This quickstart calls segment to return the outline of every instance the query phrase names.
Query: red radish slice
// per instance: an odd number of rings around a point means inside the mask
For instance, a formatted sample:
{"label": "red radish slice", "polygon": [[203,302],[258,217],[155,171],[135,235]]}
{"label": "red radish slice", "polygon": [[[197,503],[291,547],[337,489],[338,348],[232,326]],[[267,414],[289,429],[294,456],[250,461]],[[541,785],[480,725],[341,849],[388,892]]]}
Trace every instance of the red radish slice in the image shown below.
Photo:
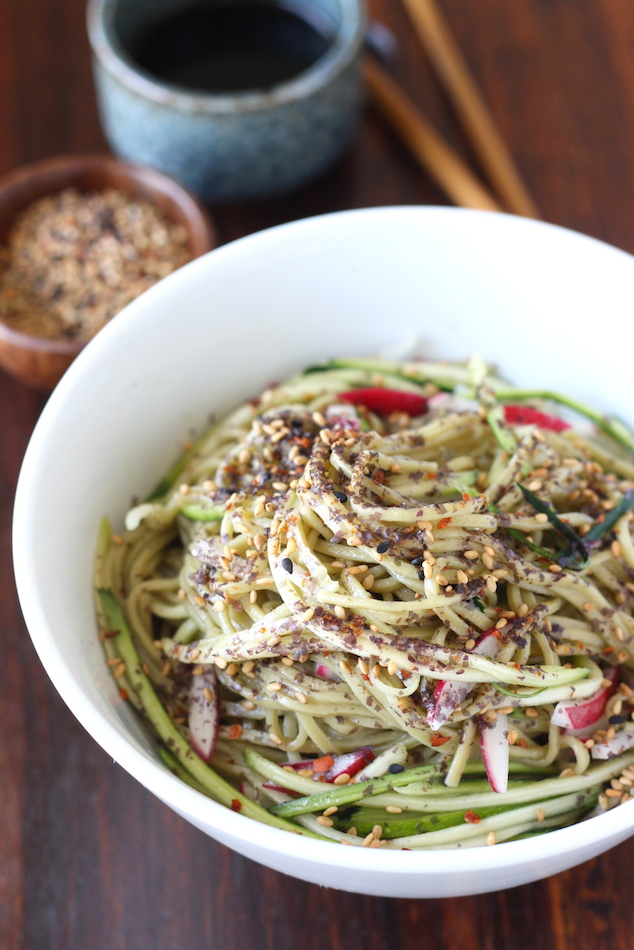
{"label": "red radish slice", "polygon": [[[372,747],[366,746],[332,758],[332,764],[326,769],[315,770],[317,774],[323,775],[323,779],[329,783],[333,783],[338,776],[346,773],[352,777],[367,765],[374,760],[375,756]],[[296,771],[313,768],[316,764],[321,765],[325,756],[319,759],[305,760],[298,762],[289,762],[280,764],[282,768],[291,768]],[[269,783],[263,783],[265,787],[274,788],[279,791],[284,791],[289,794],[296,794]]]}
{"label": "red radish slice", "polygon": [[[471,683],[439,680],[436,684],[432,698],[431,709],[428,715],[428,721],[431,728],[436,731],[447,722],[453,712],[458,708],[475,686]],[[500,648],[500,641],[496,635],[495,628],[491,628],[482,634],[473,648],[469,652],[490,658],[494,658]]]}
{"label": "red radish slice", "polygon": [[529,406],[517,405],[504,405],[504,411],[506,422],[512,425],[535,425],[540,428],[556,432],[561,432],[571,428],[569,424],[562,419],[540,411]]}
{"label": "red radish slice", "polygon": [[342,403],[330,405],[326,410],[325,415],[328,422],[331,426],[343,428],[358,430],[360,426],[360,420],[355,408],[350,404]]}
{"label": "red radish slice", "polygon": [[365,407],[380,416],[388,416],[394,412],[404,412],[412,416],[421,415],[427,411],[428,400],[424,397],[412,393],[383,388],[361,388],[339,394],[339,398],[345,402]]}
{"label": "red radish slice", "polygon": [[285,794],[291,797],[298,797],[298,793],[293,791],[289,789],[278,785],[270,781],[265,781],[267,782],[262,783],[262,787],[270,790]]}
{"label": "red radish slice", "polygon": [[509,749],[508,734],[508,723],[506,714],[497,714],[493,722],[489,723],[486,719],[480,717],[480,740],[482,757],[488,779],[493,791],[499,793],[506,793],[508,786]]}
{"label": "red radish slice", "polygon": [[320,664],[316,666],[315,671],[316,675],[324,679],[335,681],[339,681],[339,677],[332,672],[329,667],[324,664]]}
{"label": "red radish slice", "polygon": [[246,797],[254,801],[259,801],[259,795],[258,791],[249,781],[243,781],[239,783],[238,790]]}
{"label": "red radish slice", "polygon": [[604,678],[611,680],[611,685],[601,688],[591,696],[585,699],[560,701],[555,707],[551,720],[553,724],[562,727],[566,730],[583,730],[598,725],[604,713],[606,702],[615,690],[619,675],[618,668],[611,668],[604,672]]}
{"label": "red radish slice", "polygon": [[619,732],[611,739],[595,743],[591,750],[591,757],[595,759],[610,759],[621,754],[634,746],[634,732]]}
{"label": "red radish slice", "polygon": [[190,743],[195,752],[207,762],[211,759],[216,743],[218,734],[220,717],[219,708],[219,697],[215,667],[192,676],[189,705],[189,719]]}
{"label": "red radish slice", "polygon": [[351,777],[355,775],[359,772],[375,758],[372,748],[368,746],[355,750],[352,752],[335,757],[334,763],[325,774],[325,778],[326,782],[334,782],[336,778],[345,773]]}

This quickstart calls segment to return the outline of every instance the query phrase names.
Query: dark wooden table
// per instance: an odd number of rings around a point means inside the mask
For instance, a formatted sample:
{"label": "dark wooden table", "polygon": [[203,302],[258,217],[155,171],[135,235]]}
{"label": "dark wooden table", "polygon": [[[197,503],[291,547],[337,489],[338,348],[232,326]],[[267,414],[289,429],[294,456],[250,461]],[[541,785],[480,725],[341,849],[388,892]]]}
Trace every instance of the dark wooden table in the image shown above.
{"label": "dark wooden table", "polygon": [[[248,950],[427,948],[469,950],[633,950],[634,904],[629,882],[634,840],[576,869],[516,890],[458,900],[409,901],[367,898],[304,884],[263,868],[224,849],[176,816],[114,764],[76,722],[54,691],[37,660],[20,615],[11,573],[10,532],[12,500],[21,458],[45,399],[1,376],[0,538],[3,566],[0,595],[0,950]],[[578,229],[634,252],[634,4],[625,0],[444,0],[447,15],[546,220]],[[84,25],[83,0],[0,0],[0,173],[37,158],[69,151],[106,150],[97,120]],[[384,204],[445,203],[443,198],[375,114],[369,111],[353,149],[325,178],[291,198],[257,205],[214,209],[222,242],[290,219],[338,209]],[[393,29],[402,45],[393,71],[452,143],[468,158],[469,154],[445,98],[419,50],[398,0],[376,0],[372,11]]]}

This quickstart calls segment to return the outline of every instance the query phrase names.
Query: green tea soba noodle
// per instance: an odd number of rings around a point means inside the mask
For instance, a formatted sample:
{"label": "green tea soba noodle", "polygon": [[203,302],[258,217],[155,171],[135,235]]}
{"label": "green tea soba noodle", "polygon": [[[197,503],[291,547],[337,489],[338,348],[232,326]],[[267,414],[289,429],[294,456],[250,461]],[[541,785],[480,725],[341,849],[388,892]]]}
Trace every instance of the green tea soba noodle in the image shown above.
{"label": "green tea soba noodle", "polygon": [[252,818],[300,833],[358,846],[411,849],[477,846],[510,840],[572,823],[629,799],[634,782],[634,700],[631,687],[634,631],[634,436],[624,423],[555,393],[513,389],[476,358],[465,364],[340,360],[307,370],[239,408],[200,437],[148,499],[128,512],[124,533],[102,527],[95,570],[101,637],[122,698],[132,703],[151,725],[167,767],[200,792]]}

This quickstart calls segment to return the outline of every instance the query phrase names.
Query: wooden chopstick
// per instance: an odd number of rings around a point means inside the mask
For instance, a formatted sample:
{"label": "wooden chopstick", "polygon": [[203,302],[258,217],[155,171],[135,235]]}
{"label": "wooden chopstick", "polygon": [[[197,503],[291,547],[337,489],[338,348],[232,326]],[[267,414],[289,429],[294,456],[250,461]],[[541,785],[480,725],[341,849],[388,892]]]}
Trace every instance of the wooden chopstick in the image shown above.
{"label": "wooden chopstick", "polygon": [[363,64],[363,71],[365,82],[376,104],[430,175],[452,200],[458,205],[468,208],[499,211],[503,210],[491,193],[486,189],[454,150],[449,146],[408,97],[374,59],[366,57]]}
{"label": "wooden chopstick", "polygon": [[434,0],[402,0],[435,69],[449,96],[493,187],[512,212],[535,219],[540,217],[538,210],[523,181],[504,142],[497,129],[493,118],[458,46],[447,23]]}

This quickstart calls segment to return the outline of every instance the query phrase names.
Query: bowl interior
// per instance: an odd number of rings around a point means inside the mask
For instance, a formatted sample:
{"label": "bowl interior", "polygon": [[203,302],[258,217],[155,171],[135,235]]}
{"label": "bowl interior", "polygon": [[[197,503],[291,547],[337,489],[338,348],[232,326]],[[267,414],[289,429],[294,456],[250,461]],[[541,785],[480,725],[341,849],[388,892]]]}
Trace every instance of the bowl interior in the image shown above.
{"label": "bowl interior", "polygon": [[91,561],[99,522],[108,513],[116,527],[133,499],[147,493],[177,455],[182,444],[210,420],[298,369],[336,355],[371,355],[394,342],[413,337],[423,340],[430,358],[462,359],[477,351],[519,384],[555,388],[634,419],[629,367],[632,335],[629,299],[634,275],[634,258],[601,243],[558,228],[505,215],[432,208],[394,208],[342,213],[291,224],[238,241],[186,266],[136,300],[85,349],[54,392],[35,431],[25,459],[16,500],[14,540],[15,565],[21,603],[34,643],[55,685],[78,718],[110,754],[172,807],[214,836],[260,861],[321,883],[391,896],[433,896],[483,891],[533,879],[582,861],[632,832],[634,804],[544,837],[490,848],[435,853],[432,868],[425,853],[369,853],[306,840],[258,825],[205,799],[176,780],[158,763],[153,743],[117,692],[104,664],[96,634],[91,587]]}

